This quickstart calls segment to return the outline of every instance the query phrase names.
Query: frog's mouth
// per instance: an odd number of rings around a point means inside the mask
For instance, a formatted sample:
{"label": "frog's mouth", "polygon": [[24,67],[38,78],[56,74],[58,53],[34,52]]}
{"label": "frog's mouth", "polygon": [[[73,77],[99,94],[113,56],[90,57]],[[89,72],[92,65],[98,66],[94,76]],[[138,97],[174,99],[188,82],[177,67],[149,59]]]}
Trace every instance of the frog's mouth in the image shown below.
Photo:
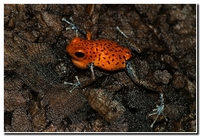
{"label": "frog's mouth", "polygon": [[87,69],[88,68],[86,64],[82,62],[75,59],[72,59],[73,64],[77,67],[81,69]]}

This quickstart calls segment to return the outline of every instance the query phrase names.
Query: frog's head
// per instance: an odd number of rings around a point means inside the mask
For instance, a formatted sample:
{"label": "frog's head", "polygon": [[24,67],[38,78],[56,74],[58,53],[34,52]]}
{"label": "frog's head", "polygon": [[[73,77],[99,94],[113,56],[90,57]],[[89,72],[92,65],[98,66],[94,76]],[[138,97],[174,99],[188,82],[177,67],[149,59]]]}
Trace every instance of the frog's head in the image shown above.
{"label": "frog's head", "polygon": [[84,40],[78,37],[75,37],[71,42],[70,44],[66,46],[66,50],[69,55],[71,56],[73,64],[77,67],[81,69],[86,69],[89,62],[87,60],[87,51],[85,47],[84,46]]}

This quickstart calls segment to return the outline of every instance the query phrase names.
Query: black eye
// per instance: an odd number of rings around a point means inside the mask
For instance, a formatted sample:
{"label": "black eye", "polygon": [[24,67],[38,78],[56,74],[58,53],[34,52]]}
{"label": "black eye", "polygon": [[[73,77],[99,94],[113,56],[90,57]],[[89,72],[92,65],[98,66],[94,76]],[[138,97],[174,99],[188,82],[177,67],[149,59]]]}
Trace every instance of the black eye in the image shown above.
{"label": "black eye", "polygon": [[75,56],[79,58],[81,58],[85,56],[85,54],[81,52],[75,52]]}

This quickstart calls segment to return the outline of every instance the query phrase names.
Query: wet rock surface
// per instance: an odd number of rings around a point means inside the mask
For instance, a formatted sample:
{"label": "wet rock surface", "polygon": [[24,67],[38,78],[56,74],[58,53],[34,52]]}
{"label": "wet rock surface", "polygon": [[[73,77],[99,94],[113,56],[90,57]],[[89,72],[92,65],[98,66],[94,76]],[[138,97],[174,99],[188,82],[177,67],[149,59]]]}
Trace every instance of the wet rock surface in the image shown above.
{"label": "wet rock surface", "polygon": [[[196,132],[196,71],[196,5],[190,5],[115,5],[27,5],[21,4],[19,5],[6,4],[4,7],[4,131],[7,132],[113,132]],[[165,109],[164,114],[168,121],[166,121],[162,115],[151,129],[150,126],[154,118],[148,118],[147,116],[159,101],[159,97],[158,93],[139,86],[132,82],[132,81],[123,70],[111,72],[95,68],[96,80],[84,88],[77,88],[71,93],[68,92],[74,87],[69,85],[63,85],[64,81],[71,82],[76,82],[74,76],[79,76],[81,82],[91,77],[89,70],[81,70],[73,66],[70,57],[65,50],[66,45],[75,37],[75,30],[66,30],[67,24],[61,21],[63,17],[67,18],[72,17],[77,26],[92,33],[92,39],[107,39],[116,41],[120,44],[120,35],[115,29],[117,25],[135,44],[141,47],[143,53],[136,53],[132,47],[131,49],[133,53],[132,61],[135,62],[138,77],[144,80],[148,81],[164,88]],[[80,37],[85,38],[84,36],[79,33]]]}

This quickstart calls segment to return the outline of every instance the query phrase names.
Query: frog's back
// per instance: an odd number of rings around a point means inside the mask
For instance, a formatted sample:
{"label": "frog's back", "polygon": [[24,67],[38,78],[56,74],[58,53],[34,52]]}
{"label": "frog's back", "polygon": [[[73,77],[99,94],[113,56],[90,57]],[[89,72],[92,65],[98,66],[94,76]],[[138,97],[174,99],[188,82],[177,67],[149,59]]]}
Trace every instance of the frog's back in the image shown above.
{"label": "frog's back", "polygon": [[126,62],[131,56],[131,54],[130,50],[124,47],[117,44],[117,43],[110,40],[93,40],[92,42],[94,47],[90,47],[93,48],[95,47],[95,52],[91,52],[91,57],[94,53],[95,61],[93,59],[93,62],[95,66],[100,68],[106,70],[112,71],[121,69],[125,68]]}

